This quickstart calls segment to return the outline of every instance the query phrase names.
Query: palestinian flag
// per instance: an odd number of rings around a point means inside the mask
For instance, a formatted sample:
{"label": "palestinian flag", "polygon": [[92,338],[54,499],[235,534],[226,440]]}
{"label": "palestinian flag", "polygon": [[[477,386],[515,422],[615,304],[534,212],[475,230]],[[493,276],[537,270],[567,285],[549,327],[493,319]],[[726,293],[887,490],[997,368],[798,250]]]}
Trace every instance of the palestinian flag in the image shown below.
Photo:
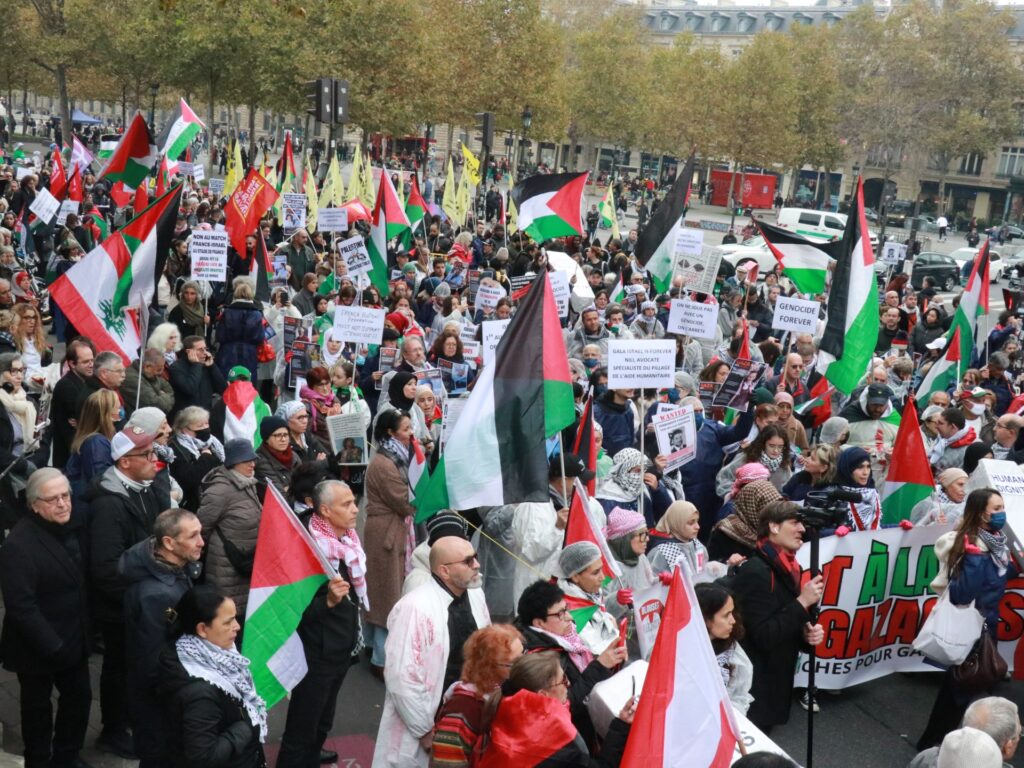
{"label": "palestinian flag", "polygon": [[369,273],[370,280],[384,298],[390,293],[389,281],[387,243],[410,229],[409,223],[390,178],[386,173],[382,173],[371,226],[370,237],[366,244],[371,259],[372,267]]}
{"label": "palestinian flag", "polygon": [[282,194],[292,192],[295,185],[295,179],[297,174],[294,155],[291,132],[286,130],[284,140],[284,148],[281,156],[275,165],[275,169],[277,177],[277,191]]}
{"label": "palestinian flag", "polygon": [[809,399],[795,408],[794,412],[800,417],[811,414],[811,427],[815,428],[823,425],[826,420],[831,417],[831,397],[836,390],[825,377],[813,371],[812,377],[817,376],[817,380],[809,392]]}
{"label": "palestinian flag", "polygon": [[182,98],[161,133],[157,141],[158,152],[166,157],[176,161],[195,139],[201,131],[205,130],[206,126]]}
{"label": "palestinian flag", "polygon": [[111,139],[101,139],[97,153],[97,158],[101,161],[105,161],[111,157],[116,149],[118,142]]}
{"label": "palestinian flag", "polygon": [[415,499],[422,483],[424,489],[429,479],[427,459],[422,445],[414,436],[410,442],[408,474],[409,496],[410,501]]}
{"label": "palestinian flag", "polygon": [[259,429],[262,418],[272,415],[269,406],[260,398],[254,385],[249,380],[238,380],[228,384],[223,393],[223,399],[225,407],[224,434],[224,442],[233,439],[243,439],[252,443],[254,448],[259,448],[262,441]]}
{"label": "palestinian flag", "polygon": [[602,570],[606,579],[616,578],[622,575],[620,566],[610,549],[601,527],[594,519],[589,508],[589,497],[580,479],[576,478],[573,486],[574,490],[563,540],[563,547],[582,541],[588,541],[598,546],[602,555]]}
{"label": "palestinian flag", "polygon": [[690,186],[694,170],[695,157],[692,153],[666,197],[658,206],[647,225],[642,229],[636,244],[634,253],[638,262],[645,267],[654,285],[659,293],[664,293],[669,290],[675,263],[675,245],[679,234],[683,226],[682,220],[688,205]]}
{"label": "palestinian flag", "polygon": [[818,369],[844,394],[851,394],[867,372],[878,337],[879,320],[877,286],[874,269],[874,258],[864,211],[862,177],[858,177],[856,188],[842,241],[842,249],[836,264],[829,295],[826,326],[819,347]]}
{"label": "palestinian flag", "polygon": [[934,483],[918,420],[917,410],[912,401],[908,401],[895,441],[888,471],[881,496],[882,525],[893,525],[910,518],[913,507],[934,493]]}
{"label": "palestinian flag", "polygon": [[113,182],[121,181],[126,187],[137,188],[149,174],[157,159],[157,152],[149,128],[140,112],[136,112],[131,123],[119,141],[117,147],[101,169],[97,178],[106,178]]}
{"label": "palestinian flag", "polygon": [[578,174],[557,174],[535,175],[521,181],[512,189],[511,196],[518,213],[518,227],[539,242],[563,236],[583,236],[581,214],[585,184],[588,176],[587,172]]}
{"label": "palestinian flag", "polygon": [[961,328],[954,326],[952,338],[947,342],[943,355],[932,364],[917,390],[916,400],[919,408],[925,409],[933,392],[946,392],[954,390],[961,378],[960,373],[962,358]]}
{"label": "palestinian flag", "polygon": [[[67,175],[65,170],[61,153],[56,149],[54,149],[51,156],[51,171],[49,183],[49,192],[58,200],[62,200],[66,194],[67,186]],[[79,168],[75,166],[76,170]]]}
{"label": "palestinian flag", "polygon": [[445,448],[445,453],[432,472],[429,488],[416,499],[417,521],[425,520],[442,508],[458,510],[523,502],[546,502],[548,498],[548,471],[544,440],[555,435],[575,421],[574,401],[566,351],[550,280],[543,271],[535,279],[495,350],[495,363],[483,368]]}
{"label": "palestinian flag", "polygon": [[90,252],[49,287],[50,295],[81,334],[93,339],[99,351],[117,351],[127,364],[138,357],[140,342],[137,317],[125,315],[151,303],[157,278],[172,242],[183,185],[178,184]]}
{"label": "palestinian flag", "polygon": [[423,224],[427,209],[427,205],[418,188],[417,176],[413,174],[410,180],[410,192],[409,197],[405,204],[405,214],[410,223],[410,230],[402,235],[402,246],[406,251],[411,247],[414,231]]}
{"label": "palestinian flag", "polygon": [[304,612],[320,587],[336,573],[320,552],[308,531],[301,524],[272,482],[268,487],[262,509],[247,607],[242,652],[249,660],[256,689],[269,708],[285,697],[305,676],[307,669],[302,641],[296,631]]}
{"label": "palestinian flag", "polygon": [[616,239],[620,238],[620,232],[616,209],[612,182],[607,187],[605,196],[597,206],[601,215],[600,222],[602,227],[611,230],[612,237]]}
{"label": "palestinian flag", "polygon": [[805,238],[780,227],[754,220],[769,249],[783,269],[783,274],[791,279],[801,294],[819,294],[824,292],[830,260],[837,260],[841,257],[842,241],[826,242]]}
{"label": "palestinian flag", "polygon": [[618,281],[613,288],[609,298],[609,301],[614,304],[621,304],[625,297],[625,285],[623,279],[622,272],[620,269]]}
{"label": "palestinian flag", "polygon": [[446,173],[446,177],[441,206],[443,211],[453,222],[457,221],[458,210],[456,202],[457,190],[454,176],[453,163],[450,157]]}
{"label": "palestinian flag", "polygon": [[260,302],[270,302],[270,287],[269,283],[273,276],[273,266],[266,248],[266,243],[261,232],[256,232],[256,253],[251,265],[249,277],[253,280],[255,287],[255,299]]}
{"label": "palestinian flag", "polygon": [[165,192],[170,182],[170,175],[166,155],[161,160],[156,177],[156,195],[159,196]]}
{"label": "palestinian flag", "polygon": [[593,496],[596,488],[596,478],[598,453],[594,436],[593,393],[591,393],[586,402],[580,418],[573,446],[573,453],[580,457],[588,471],[595,472],[595,478],[588,481],[586,487],[588,495]]}
{"label": "palestinian flag", "polygon": [[975,356],[975,350],[985,344],[985,336],[978,331],[979,319],[986,317],[989,311],[990,263],[990,240],[986,239],[975,258],[971,274],[954,315],[947,338],[952,338],[954,331],[960,330],[960,353],[958,371],[958,379],[963,376]]}
{"label": "palestinian flag", "polygon": [[100,233],[99,241],[105,240],[110,234],[107,220],[98,211],[94,210],[88,213],[87,217],[91,219],[92,223],[96,226]]}

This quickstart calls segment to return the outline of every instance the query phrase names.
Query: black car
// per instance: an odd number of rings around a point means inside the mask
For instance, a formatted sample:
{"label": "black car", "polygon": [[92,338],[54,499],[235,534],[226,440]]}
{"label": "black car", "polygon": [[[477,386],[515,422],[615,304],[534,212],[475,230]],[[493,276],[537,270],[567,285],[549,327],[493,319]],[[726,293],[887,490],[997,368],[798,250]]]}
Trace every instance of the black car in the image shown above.
{"label": "black car", "polygon": [[927,275],[934,278],[938,287],[944,291],[953,291],[960,282],[960,270],[957,262],[947,255],[933,252],[923,252],[915,257],[910,281],[913,288],[917,290],[923,289],[923,280]]}

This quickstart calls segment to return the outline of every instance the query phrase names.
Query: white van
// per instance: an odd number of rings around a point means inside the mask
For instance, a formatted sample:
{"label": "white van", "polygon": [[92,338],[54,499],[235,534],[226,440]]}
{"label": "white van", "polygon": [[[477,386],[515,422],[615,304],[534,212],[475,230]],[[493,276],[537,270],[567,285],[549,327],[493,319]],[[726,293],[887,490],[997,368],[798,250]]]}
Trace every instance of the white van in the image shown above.
{"label": "white van", "polygon": [[833,213],[829,211],[812,210],[793,207],[782,207],[779,212],[777,223],[778,226],[811,239],[823,239],[842,238],[848,217],[844,214]]}

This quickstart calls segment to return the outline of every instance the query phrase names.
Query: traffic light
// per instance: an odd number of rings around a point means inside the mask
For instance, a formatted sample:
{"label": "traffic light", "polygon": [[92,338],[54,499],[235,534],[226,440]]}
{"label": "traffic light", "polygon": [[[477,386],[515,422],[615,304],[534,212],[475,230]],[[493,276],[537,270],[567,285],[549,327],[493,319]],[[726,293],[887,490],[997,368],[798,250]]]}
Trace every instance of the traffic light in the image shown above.
{"label": "traffic light", "polygon": [[333,95],[332,108],[333,122],[340,124],[348,122],[348,107],[349,85],[347,80],[342,79],[340,80],[332,80],[333,86]]}
{"label": "traffic light", "polygon": [[482,112],[475,115],[479,122],[478,126],[481,131],[481,142],[483,146],[489,148],[493,146],[494,124],[494,114],[490,112]]}
{"label": "traffic light", "polygon": [[332,103],[333,91],[333,84],[331,78],[318,78],[317,80],[307,82],[307,98],[312,104],[312,108],[306,111],[319,122],[331,124],[333,115]]}

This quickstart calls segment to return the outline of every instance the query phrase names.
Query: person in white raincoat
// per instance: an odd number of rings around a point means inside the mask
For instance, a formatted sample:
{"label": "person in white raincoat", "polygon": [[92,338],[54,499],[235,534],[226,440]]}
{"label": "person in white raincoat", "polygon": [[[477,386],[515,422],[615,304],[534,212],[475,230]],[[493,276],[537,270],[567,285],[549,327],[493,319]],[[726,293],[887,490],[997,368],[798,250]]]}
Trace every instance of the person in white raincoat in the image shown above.
{"label": "person in white raincoat", "polygon": [[[432,743],[435,716],[445,689],[445,680],[454,659],[458,661],[454,676],[458,678],[462,644],[468,635],[453,642],[449,635],[449,617],[452,610],[464,611],[460,616],[451,615],[457,624],[467,624],[466,607],[471,611],[472,632],[491,623],[481,585],[478,560],[471,544],[461,537],[443,537],[432,547],[430,561],[433,579],[400,599],[389,615],[385,670],[386,697],[371,768],[427,768],[430,754],[423,747]],[[458,654],[456,659],[450,658],[453,646]]]}
{"label": "person in white raincoat", "polygon": [[566,546],[559,555],[558,565],[563,575],[557,582],[564,594],[567,607],[572,612],[582,611],[584,615],[596,607],[582,627],[577,621],[577,633],[592,654],[598,656],[619,638],[618,624],[613,616],[605,610],[601,590],[603,578],[601,551],[596,544],[589,541],[579,541]]}

